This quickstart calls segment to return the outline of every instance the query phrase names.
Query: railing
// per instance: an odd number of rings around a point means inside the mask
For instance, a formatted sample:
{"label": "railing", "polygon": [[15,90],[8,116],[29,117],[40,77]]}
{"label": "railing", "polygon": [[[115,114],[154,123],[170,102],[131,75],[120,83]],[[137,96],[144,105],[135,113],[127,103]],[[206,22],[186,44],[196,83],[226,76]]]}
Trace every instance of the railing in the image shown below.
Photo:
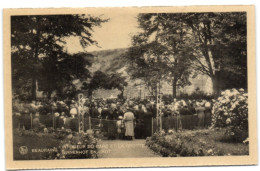
{"label": "railing", "polygon": [[[162,129],[166,131],[170,130],[171,129],[176,131],[184,129],[191,130],[193,129],[207,127],[205,124],[206,122],[210,122],[209,121],[203,120],[200,126],[199,124],[198,126],[199,120],[197,115],[177,115],[179,116],[163,117],[162,118]],[[152,125],[152,133],[153,133],[159,130],[159,123],[156,118],[153,118]]]}
{"label": "railing", "polygon": [[[162,117],[162,129],[166,131],[170,129],[176,130],[185,129],[190,129],[188,130],[195,129],[198,125],[198,119],[197,115],[184,115],[182,116]],[[51,127],[55,129],[64,127],[66,129],[70,129],[73,131],[78,132],[79,125],[78,118],[73,118],[69,117],[65,119],[65,120],[59,117],[55,117],[52,115],[39,115],[39,122],[47,128]],[[86,117],[88,118],[84,118],[84,131],[90,129],[99,130],[104,133],[115,132],[117,128],[116,125],[117,120],[110,120],[94,118]],[[145,136],[149,136],[155,132],[159,130],[159,123],[156,118],[146,118],[140,122],[136,122],[136,126],[135,129],[139,129],[144,132]],[[19,116],[13,115],[13,128],[19,128],[17,127],[28,129],[26,130],[34,128],[33,121],[34,117],[30,115],[25,115]]]}

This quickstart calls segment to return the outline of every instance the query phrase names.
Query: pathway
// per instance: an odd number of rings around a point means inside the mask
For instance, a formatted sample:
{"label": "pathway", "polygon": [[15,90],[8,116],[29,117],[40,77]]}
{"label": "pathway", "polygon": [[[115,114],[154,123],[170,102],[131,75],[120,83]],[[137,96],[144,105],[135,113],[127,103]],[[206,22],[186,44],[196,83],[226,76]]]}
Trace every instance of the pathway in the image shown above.
{"label": "pathway", "polygon": [[136,158],[141,157],[139,158],[146,157],[161,157],[152,151],[146,146],[145,145],[145,140],[141,140],[137,139],[139,140],[126,141],[128,140],[103,140],[99,141],[98,146],[98,157],[101,158]]}

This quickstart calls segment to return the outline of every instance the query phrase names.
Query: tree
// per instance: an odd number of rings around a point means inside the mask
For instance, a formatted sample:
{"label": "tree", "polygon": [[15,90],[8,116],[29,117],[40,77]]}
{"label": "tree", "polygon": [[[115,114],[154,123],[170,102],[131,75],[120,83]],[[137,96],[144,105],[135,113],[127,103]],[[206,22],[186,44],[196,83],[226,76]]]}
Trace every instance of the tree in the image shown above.
{"label": "tree", "polygon": [[152,93],[156,87],[158,81],[161,80],[167,81],[172,84],[173,90],[173,96],[176,97],[176,88],[179,86],[184,86],[189,84],[188,77],[191,72],[189,69],[191,64],[190,59],[193,55],[192,48],[187,46],[187,28],[183,23],[179,22],[177,23],[173,21],[181,15],[176,15],[160,13],[161,14],[140,14],[138,17],[139,24],[142,32],[137,35],[133,37],[133,45],[126,56],[130,62],[129,69],[132,78],[138,78],[143,79],[146,84],[152,89]]}
{"label": "tree", "polygon": [[123,77],[122,74],[118,73],[113,73],[109,75],[109,79],[108,86],[109,89],[118,89],[121,93],[117,96],[121,99],[123,99],[124,92],[124,88],[129,84],[126,81],[126,77]]}
{"label": "tree", "polygon": [[[127,57],[130,62],[130,69],[132,77],[137,78],[141,78],[147,81],[155,81],[151,77],[167,80],[172,80],[173,90],[173,95],[176,95],[176,86],[184,86],[190,83],[188,80],[191,73],[197,74],[199,73],[207,75],[211,78],[213,87],[213,94],[218,95],[221,89],[230,88],[247,88],[247,64],[246,21],[246,13],[241,12],[237,13],[168,13],[146,14],[140,14],[138,17],[140,28],[144,31],[133,37],[133,46],[129,51]],[[151,71],[158,71],[156,75],[150,75]]]}
{"label": "tree", "polygon": [[83,85],[82,89],[84,90],[87,90],[88,91],[88,95],[91,96],[92,96],[93,91],[100,88],[104,88],[106,89],[108,88],[107,84],[109,80],[108,76],[106,75],[108,74],[106,74],[101,71],[96,71],[93,75],[89,83],[85,82],[84,81]]}
{"label": "tree", "polygon": [[236,88],[247,87],[247,60],[246,25],[246,13],[241,12],[239,13],[194,13],[182,14],[181,18],[177,21],[183,22],[190,27],[191,33],[190,40],[189,42],[191,47],[194,47],[194,68],[195,70],[207,75],[211,78],[213,87],[214,94],[218,95],[220,90],[220,89],[231,88]]}
{"label": "tree", "polygon": [[109,90],[113,89],[117,89],[121,92],[119,96],[121,98],[123,98],[124,88],[124,87],[128,85],[128,84],[126,81],[126,77],[123,77],[121,74],[117,73],[107,74],[101,71],[95,71],[89,83],[85,82],[83,84],[82,89],[88,91],[88,95],[91,96],[92,96],[93,91],[99,89],[99,88],[103,88]]}
{"label": "tree", "polygon": [[36,83],[38,82],[41,89],[48,95],[55,90],[62,91],[68,81],[69,85],[74,78],[87,77],[88,75],[83,64],[88,63],[83,61],[83,56],[79,54],[79,55],[68,54],[64,49],[66,42],[64,41],[66,37],[74,36],[79,38],[80,43],[84,47],[88,46],[92,44],[97,44],[97,42],[92,39],[92,33],[94,26],[100,26],[100,24],[108,20],[103,20],[97,17],[82,15],[40,15],[36,16],[11,16],[11,39],[12,55],[11,53],[12,61],[12,82],[13,89],[16,93],[20,89],[27,91],[33,100],[36,98]]}

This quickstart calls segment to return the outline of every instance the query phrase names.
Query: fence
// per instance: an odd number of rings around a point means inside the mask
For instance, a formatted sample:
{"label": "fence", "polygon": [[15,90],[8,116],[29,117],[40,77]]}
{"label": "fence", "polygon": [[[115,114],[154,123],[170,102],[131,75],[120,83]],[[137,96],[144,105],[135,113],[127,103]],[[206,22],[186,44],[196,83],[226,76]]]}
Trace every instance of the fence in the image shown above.
{"label": "fence", "polygon": [[[183,129],[193,129],[197,127],[198,120],[197,115],[183,115],[185,116],[162,117],[162,129],[167,130],[172,129],[176,130]],[[66,118],[65,120],[58,117],[54,117],[53,115],[40,115],[39,118],[40,123],[47,127],[51,127],[55,129],[63,127],[66,129],[70,129],[73,131],[78,131],[79,127],[78,118]],[[108,134],[116,131],[117,127],[116,126],[116,120],[109,120],[93,118],[88,117],[84,119],[84,131],[89,129],[100,130],[100,131]],[[151,119],[147,118],[141,123],[137,123],[135,128],[138,132],[142,132],[146,137],[159,130],[159,121],[155,118]],[[19,127],[21,128],[23,127],[28,130],[33,128],[33,119],[35,118],[29,115],[25,115],[19,116],[13,115],[13,127],[15,128]]]}
{"label": "fence", "polygon": [[[182,129],[190,129],[188,130],[194,129],[197,127],[198,123],[198,119],[197,115],[185,115],[181,116],[176,116],[166,117],[162,117],[162,129],[166,130],[172,129],[176,131]],[[152,125],[152,133],[157,131],[157,129],[158,131],[160,126],[159,124],[159,120],[158,122],[157,118],[153,118]]]}

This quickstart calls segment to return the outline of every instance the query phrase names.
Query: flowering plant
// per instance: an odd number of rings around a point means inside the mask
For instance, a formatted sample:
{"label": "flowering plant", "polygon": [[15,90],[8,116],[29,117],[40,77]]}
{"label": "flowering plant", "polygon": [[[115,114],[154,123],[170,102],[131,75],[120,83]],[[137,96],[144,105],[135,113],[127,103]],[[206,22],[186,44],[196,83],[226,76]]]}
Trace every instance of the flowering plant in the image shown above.
{"label": "flowering plant", "polygon": [[[247,93],[245,93],[243,89],[238,90],[234,89],[230,89],[232,90],[226,90],[222,92],[220,97],[216,100],[213,106],[212,126],[214,127],[218,127],[227,128],[227,130],[226,134],[236,141],[241,141],[245,139],[248,134],[248,97]],[[242,134],[247,134],[245,135]]]}
{"label": "flowering plant", "polygon": [[200,131],[187,131],[185,132],[176,132],[164,134],[162,134],[159,132],[156,133],[146,139],[146,145],[152,150],[157,153],[162,155],[164,157],[193,156],[216,156],[221,155],[223,154],[216,149],[215,149],[213,145],[207,142],[200,138],[202,133],[205,137],[206,132]]}
{"label": "flowering plant", "polygon": [[97,158],[97,149],[96,144],[97,146],[97,140],[93,135],[86,133],[87,134],[81,133],[68,133],[61,142],[58,148],[58,152],[56,158],[57,159],[78,159],[93,158]]}

